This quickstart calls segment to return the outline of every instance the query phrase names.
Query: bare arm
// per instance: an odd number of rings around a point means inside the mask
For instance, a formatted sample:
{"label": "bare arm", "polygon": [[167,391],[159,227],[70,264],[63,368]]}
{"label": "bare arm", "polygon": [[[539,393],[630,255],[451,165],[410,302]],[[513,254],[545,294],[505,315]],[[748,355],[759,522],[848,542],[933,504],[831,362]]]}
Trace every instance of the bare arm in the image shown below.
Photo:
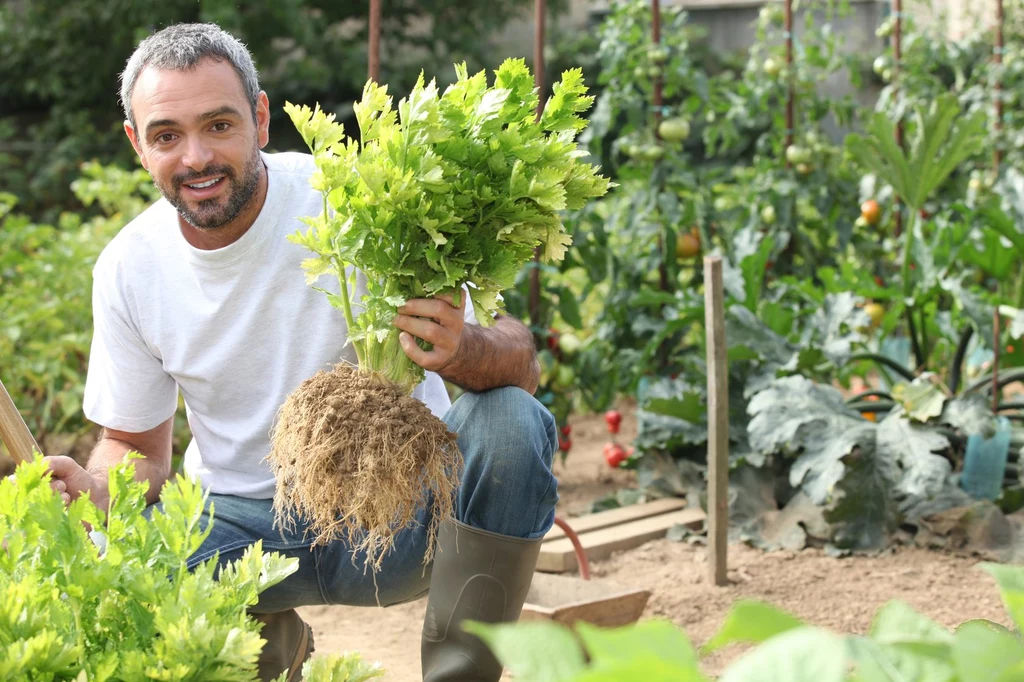
{"label": "bare arm", "polygon": [[151,430],[139,433],[131,433],[105,428],[91,455],[87,466],[83,469],[69,457],[50,457],[46,458],[56,480],[64,484],[59,490],[73,500],[86,491],[90,492],[91,499],[100,509],[106,511],[109,506],[109,494],[107,483],[109,467],[120,463],[129,451],[136,451],[143,455],[143,459],[133,460],[137,481],[148,481],[150,486],[146,494],[147,503],[152,504],[158,500],[161,488],[171,474],[171,441],[173,426],[173,417]]}
{"label": "bare arm", "polygon": [[536,392],[539,382],[540,368],[532,335],[527,327],[515,318],[499,315],[494,326],[487,328],[474,325],[466,325],[457,351],[447,366],[441,369],[439,373],[443,378],[468,391],[478,392],[505,386],[518,386],[532,395]]}

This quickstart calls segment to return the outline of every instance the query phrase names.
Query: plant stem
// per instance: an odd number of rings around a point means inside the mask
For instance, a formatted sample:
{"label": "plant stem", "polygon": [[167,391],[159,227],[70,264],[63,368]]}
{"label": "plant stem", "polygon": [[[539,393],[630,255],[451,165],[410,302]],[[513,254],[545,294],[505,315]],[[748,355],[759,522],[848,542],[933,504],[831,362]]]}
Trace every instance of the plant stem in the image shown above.
{"label": "plant stem", "polygon": [[[348,278],[346,274],[345,267],[339,258],[334,259],[340,286],[340,295],[343,305],[343,310],[349,335],[355,328],[355,321],[352,312],[348,287]],[[360,366],[364,365],[366,352],[364,346],[365,340],[351,342],[356,353],[358,362]]]}
{"label": "plant stem", "polygon": [[955,395],[959,389],[965,357],[971,339],[973,335],[974,329],[972,325],[968,325],[961,334],[950,371],[949,380],[949,386],[951,393]]}
{"label": "plant stem", "polygon": [[908,331],[917,368],[922,368],[925,364],[922,350],[919,341],[913,314],[914,308],[908,305],[905,311],[905,316],[908,326]]}
{"label": "plant stem", "polygon": [[896,401],[888,392],[879,390],[872,390],[857,394],[851,397],[846,401],[848,405],[863,401],[868,398],[873,397],[879,398],[894,402]]}
{"label": "plant stem", "polygon": [[890,358],[876,353],[861,353],[852,355],[847,362],[868,361],[872,361],[878,364],[892,369],[905,379],[912,382],[916,377],[913,372]]}

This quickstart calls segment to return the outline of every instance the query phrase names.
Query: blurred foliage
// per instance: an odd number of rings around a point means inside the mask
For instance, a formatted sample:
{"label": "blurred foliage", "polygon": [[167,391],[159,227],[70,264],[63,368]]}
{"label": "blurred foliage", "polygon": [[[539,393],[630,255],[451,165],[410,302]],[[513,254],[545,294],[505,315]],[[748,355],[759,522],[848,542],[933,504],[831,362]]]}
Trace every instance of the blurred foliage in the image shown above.
{"label": "blurred foliage", "polygon": [[[216,22],[249,47],[272,105],[271,148],[296,149],[301,143],[280,107],[284,101],[320,103],[321,107],[337,112],[340,121],[351,116],[351,102],[357,99],[367,75],[367,2],[334,2],[330,0],[259,0],[240,4],[231,0],[169,0],[158,4],[144,0],[35,0],[0,3],[0,115],[0,186],[21,198],[21,211],[47,221],[76,202],[69,188],[82,160],[94,158],[129,166],[135,156],[123,136],[118,76],[138,42],[156,30],[178,22]],[[466,60],[471,70],[496,66],[505,55],[493,50],[494,35],[513,18],[531,16],[533,0],[491,0],[485,3],[442,0],[389,0],[382,16],[381,77],[396,93],[409,89],[421,69],[443,81],[454,78],[452,63]],[[564,0],[549,3],[552,14],[566,6]]]}

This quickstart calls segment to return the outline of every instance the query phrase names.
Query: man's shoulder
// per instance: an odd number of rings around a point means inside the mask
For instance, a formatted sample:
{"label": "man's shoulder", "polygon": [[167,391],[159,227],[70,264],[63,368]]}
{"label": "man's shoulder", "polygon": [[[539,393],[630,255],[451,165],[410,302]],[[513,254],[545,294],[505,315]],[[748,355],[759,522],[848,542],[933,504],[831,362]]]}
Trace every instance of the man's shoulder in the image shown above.
{"label": "man's shoulder", "polygon": [[263,153],[269,172],[286,176],[294,176],[306,183],[316,169],[315,161],[311,154],[299,152],[280,152],[276,153]]}
{"label": "man's shoulder", "polygon": [[147,254],[163,250],[162,241],[173,237],[173,231],[177,229],[176,212],[165,199],[160,198],[131,220],[113,237],[101,251],[94,267],[94,272],[117,270],[120,265],[130,260],[138,260]]}

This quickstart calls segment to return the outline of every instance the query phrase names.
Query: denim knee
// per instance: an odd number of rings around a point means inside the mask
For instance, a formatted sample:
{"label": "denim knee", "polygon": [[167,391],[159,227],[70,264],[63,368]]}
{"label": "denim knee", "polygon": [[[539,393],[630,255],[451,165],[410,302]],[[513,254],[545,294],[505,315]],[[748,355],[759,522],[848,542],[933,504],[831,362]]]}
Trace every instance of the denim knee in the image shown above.
{"label": "denim knee", "polygon": [[493,532],[518,537],[541,537],[552,526],[557,498],[557,482],[551,472],[551,464],[557,445],[557,431],[554,418],[548,410],[524,390],[514,387],[505,387],[479,393],[467,393],[459,399],[445,417],[447,425],[458,434],[458,443],[464,459],[465,467],[458,496],[457,518],[467,524]]}

